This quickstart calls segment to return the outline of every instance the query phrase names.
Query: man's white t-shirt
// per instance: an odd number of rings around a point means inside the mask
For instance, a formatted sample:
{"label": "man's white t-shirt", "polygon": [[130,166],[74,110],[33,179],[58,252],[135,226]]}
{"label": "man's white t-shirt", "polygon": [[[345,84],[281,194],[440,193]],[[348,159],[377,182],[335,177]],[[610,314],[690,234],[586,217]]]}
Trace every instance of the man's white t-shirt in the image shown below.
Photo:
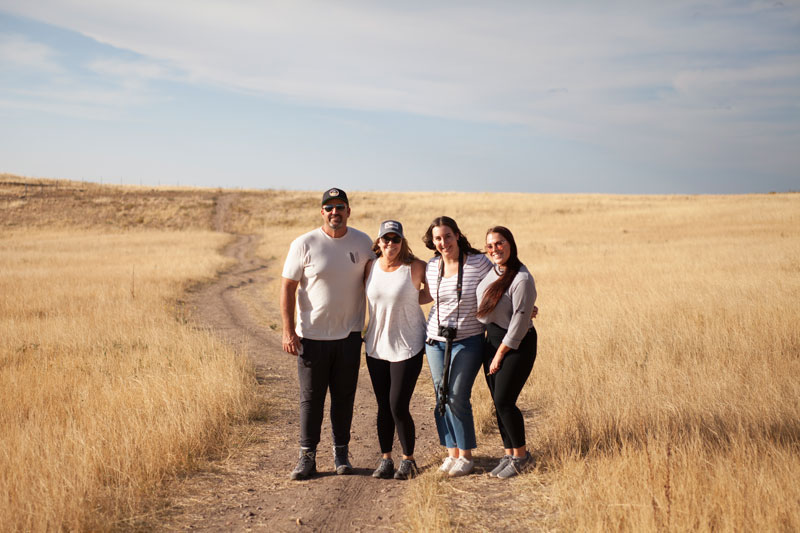
{"label": "man's white t-shirt", "polygon": [[300,236],[292,242],[284,266],[282,276],[299,282],[297,294],[297,319],[296,332],[299,337],[315,340],[336,340],[346,338],[350,333],[363,331],[365,316],[365,296],[363,278],[366,262],[374,257],[372,250],[373,242],[365,233],[350,227],[342,238],[333,238],[318,228]]}

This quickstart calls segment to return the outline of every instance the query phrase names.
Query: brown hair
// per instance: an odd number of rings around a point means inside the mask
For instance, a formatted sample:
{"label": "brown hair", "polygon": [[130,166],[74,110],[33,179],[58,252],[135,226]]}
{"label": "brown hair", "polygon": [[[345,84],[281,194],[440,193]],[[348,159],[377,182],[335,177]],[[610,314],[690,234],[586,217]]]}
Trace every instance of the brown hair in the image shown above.
{"label": "brown hair", "polygon": [[510,230],[502,226],[495,226],[488,229],[486,233],[487,236],[492,233],[498,233],[505,239],[510,247],[510,255],[504,266],[504,270],[502,274],[498,279],[491,283],[484,293],[482,301],[476,313],[476,317],[484,317],[490,314],[494,309],[502,296],[510,286],[520,269],[523,265],[518,258],[516,243]]}
{"label": "brown hair", "polygon": [[[411,264],[416,258],[409,246],[407,239],[403,236],[402,238],[400,251],[398,256],[402,263],[407,264]],[[374,240],[372,250],[378,259],[382,254],[379,244],[380,236]]]}
{"label": "brown hair", "polygon": [[436,256],[441,254],[436,248],[433,239],[432,232],[433,228],[444,225],[448,227],[459,236],[457,242],[460,252],[468,255],[484,253],[479,250],[472,247],[464,234],[459,229],[456,222],[452,218],[445,216],[439,216],[433,220],[429,227],[421,239],[427,248],[434,251]]}

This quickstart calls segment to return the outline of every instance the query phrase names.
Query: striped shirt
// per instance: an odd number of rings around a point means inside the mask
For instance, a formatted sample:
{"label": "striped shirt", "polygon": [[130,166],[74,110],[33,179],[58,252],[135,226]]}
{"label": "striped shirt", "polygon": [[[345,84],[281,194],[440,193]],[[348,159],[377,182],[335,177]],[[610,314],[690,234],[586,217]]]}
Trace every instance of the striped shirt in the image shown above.
{"label": "striped shirt", "polygon": [[462,297],[459,307],[457,297],[457,274],[442,279],[438,282],[440,256],[436,256],[429,261],[426,268],[426,279],[435,303],[431,308],[428,319],[427,336],[431,339],[442,341],[446,340],[439,335],[439,325],[453,327],[457,327],[456,340],[461,340],[484,332],[484,326],[476,319],[477,306],[476,287],[492,268],[492,264],[487,257],[481,254],[465,255],[462,285]]}

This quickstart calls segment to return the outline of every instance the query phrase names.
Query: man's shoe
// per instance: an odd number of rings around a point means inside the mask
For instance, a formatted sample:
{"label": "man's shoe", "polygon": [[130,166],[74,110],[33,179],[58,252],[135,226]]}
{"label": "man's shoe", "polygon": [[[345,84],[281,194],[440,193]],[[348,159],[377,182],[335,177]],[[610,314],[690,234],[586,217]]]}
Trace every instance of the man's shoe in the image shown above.
{"label": "man's shoe", "polygon": [[459,457],[455,462],[452,467],[448,473],[449,477],[458,477],[467,475],[473,471],[474,465],[474,461],[463,457]]}
{"label": "man's shoe", "polygon": [[399,480],[406,480],[415,477],[419,474],[419,470],[414,459],[403,459],[398,469],[394,475],[394,479]]}
{"label": "man's shoe", "polygon": [[353,473],[353,468],[349,460],[349,450],[347,445],[343,445],[341,446],[334,446],[334,454],[335,470],[338,475],[349,475]]}
{"label": "man's shoe", "polygon": [[316,454],[315,450],[305,448],[301,448],[299,461],[294,469],[290,474],[290,479],[295,480],[301,480],[306,479],[316,474],[316,462],[315,458]]}
{"label": "man's shoe", "polygon": [[372,476],[376,478],[389,479],[394,475],[394,464],[392,458],[382,458],[378,467],[373,473]]}
{"label": "man's shoe", "polygon": [[453,466],[457,460],[455,457],[447,456],[438,470],[443,473],[447,474]]}
{"label": "man's shoe", "polygon": [[505,468],[509,463],[512,459],[513,455],[506,455],[500,460],[499,464],[488,474],[492,477],[497,477],[498,474],[505,469]]}
{"label": "man's shoe", "polygon": [[506,479],[522,473],[532,462],[530,452],[526,452],[526,455],[522,457],[513,457],[511,461],[502,471],[497,474],[497,477],[501,479]]}

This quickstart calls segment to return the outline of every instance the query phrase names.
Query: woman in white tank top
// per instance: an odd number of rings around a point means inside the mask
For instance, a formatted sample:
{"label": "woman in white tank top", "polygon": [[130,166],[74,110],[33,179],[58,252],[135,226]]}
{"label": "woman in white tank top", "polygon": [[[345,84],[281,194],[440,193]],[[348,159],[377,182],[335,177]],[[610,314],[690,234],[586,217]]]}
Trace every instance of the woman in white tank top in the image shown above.
{"label": "woman in white tank top", "polygon": [[[414,458],[415,428],[409,409],[410,400],[421,370],[424,348],[426,321],[420,305],[432,301],[425,279],[426,263],[414,257],[403,234],[402,226],[398,221],[389,220],[382,222],[373,250],[378,258],[365,266],[365,283],[370,318],[365,337],[368,369],[378,405],[377,428],[382,457],[373,477],[384,478],[407,479],[416,475],[418,471]],[[403,460],[395,473],[392,457],[392,445],[396,428],[403,451]]]}

